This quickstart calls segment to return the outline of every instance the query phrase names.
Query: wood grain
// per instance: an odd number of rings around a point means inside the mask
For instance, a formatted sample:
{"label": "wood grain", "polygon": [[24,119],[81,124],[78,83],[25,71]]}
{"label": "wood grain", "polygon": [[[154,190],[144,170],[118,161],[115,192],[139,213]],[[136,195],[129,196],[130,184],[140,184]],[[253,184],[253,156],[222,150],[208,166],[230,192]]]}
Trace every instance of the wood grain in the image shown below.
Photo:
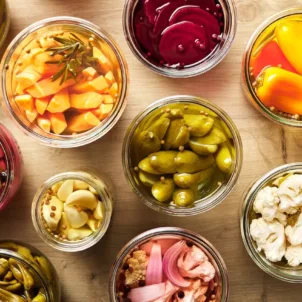
{"label": "wood grain", "polygon": [[[107,283],[111,264],[121,247],[134,236],[148,229],[161,226],[178,226],[190,229],[200,233],[214,244],[222,255],[228,267],[231,284],[230,302],[273,302],[301,301],[301,285],[291,285],[276,280],[263,273],[252,261],[247,254],[242,243],[239,227],[239,210],[243,193],[248,184],[269,170],[286,162],[300,161],[302,133],[296,130],[285,129],[270,122],[254,110],[246,101],[241,90],[240,83],[241,58],[245,45],[255,28],[270,15],[288,7],[301,5],[302,1],[288,0],[237,0],[238,18],[238,34],[230,53],[220,65],[205,75],[185,80],[165,79],[146,69],[133,55],[127,45],[123,35],[121,20],[124,0],[9,0],[12,18],[12,22],[7,43],[21,30],[32,23],[46,17],[62,15],[69,15],[87,19],[99,25],[111,34],[124,50],[130,69],[131,83],[126,111],[114,129],[102,139],[88,146],[73,150],[55,150],[40,145],[22,134],[5,115],[0,113],[0,121],[9,127],[18,140],[24,155],[26,172],[22,188],[14,201],[6,211],[0,214],[0,238],[18,239],[28,242],[47,254],[56,267],[60,276],[63,293],[63,302],[108,302]],[[139,111],[160,98],[176,94],[191,94],[201,96],[214,102],[228,112],[239,128],[243,141],[245,156],[241,176],[235,189],[221,205],[208,213],[196,217],[184,219],[169,217],[156,213],[145,207],[131,191],[123,175],[121,160],[121,148],[124,135],[129,124]],[[110,228],[104,239],[96,246],[82,253],[68,254],[55,251],[42,242],[35,232],[31,220],[31,201],[36,190],[46,179],[59,172],[66,171],[77,167],[92,165],[109,174],[117,187],[114,214]]]}

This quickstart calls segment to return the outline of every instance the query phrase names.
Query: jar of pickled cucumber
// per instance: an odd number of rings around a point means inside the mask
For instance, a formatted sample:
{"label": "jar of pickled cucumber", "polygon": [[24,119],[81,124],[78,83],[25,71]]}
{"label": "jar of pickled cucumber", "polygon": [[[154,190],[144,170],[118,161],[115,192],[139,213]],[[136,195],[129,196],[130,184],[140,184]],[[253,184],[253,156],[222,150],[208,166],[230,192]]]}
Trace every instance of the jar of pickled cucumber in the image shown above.
{"label": "jar of pickled cucumber", "polygon": [[32,220],[35,228],[40,237],[48,244],[55,249],[67,252],[75,252],[84,250],[96,244],[105,234],[110,224],[113,208],[113,186],[109,178],[98,171],[77,170],[75,171],[58,174],[47,180],[38,190],[34,198],[32,205]]}
{"label": "jar of pickled cucumber", "polygon": [[61,302],[61,292],[58,275],[54,267],[45,255],[35,248],[27,244],[13,241],[0,241],[0,301],[31,302]]}
{"label": "jar of pickled cucumber", "polygon": [[122,154],[124,171],[127,179],[134,191],[146,205],[155,210],[169,215],[182,216],[196,215],[211,209],[216,206],[230,193],[238,178],[241,169],[242,159],[242,145],[239,133],[234,123],[226,113],[216,106],[200,98],[191,96],[173,96],[155,102],[140,113],[134,120],[127,131],[124,141]]}
{"label": "jar of pickled cucumber", "polygon": [[7,36],[9,28],[10,22],[9,14],[8,5],[6,0],[0,0],[0,47],[1,47],[5,40]]}
{"label": "jar of pickled cucumber", "polygon": [[4,125],[0,123],[0,211],[3,210],[10,203],[17,192],[22,182],[23,176],[23,160],[21,152],[17,143],[13,136]]}

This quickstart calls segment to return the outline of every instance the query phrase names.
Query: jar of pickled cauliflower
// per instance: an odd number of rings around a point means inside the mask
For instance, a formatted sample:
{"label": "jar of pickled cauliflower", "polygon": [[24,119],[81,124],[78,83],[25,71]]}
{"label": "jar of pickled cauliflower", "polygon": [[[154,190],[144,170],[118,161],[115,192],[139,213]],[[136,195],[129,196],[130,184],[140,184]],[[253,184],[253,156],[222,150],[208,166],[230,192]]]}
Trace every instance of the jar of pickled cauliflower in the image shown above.
{"label": "jar of pickled cauliflower", "polygon": [[75,252],[84,250],[96,244],[105,234],[110,224],[113,208],[113,186],[108,178],[99,172],[91,171],[76,170],[78,171],[67,172],[56,175],[46,181],[37,192],[32,203],[32,220],[35,228],[40,237],[48,244],[55,249],[67,252]]}
{"label": "jar of pickled cauliflower", "polygon": [[0,211],[3,210],[10,203],[17,192],[22,182],[23,176],[23,160],[21,152],[19,148],[18,144],[13,136],[4,125],[0,122]]}
{"label": "jar of pickled cauliflower", "polygon": [[1,284],[0,293],[0,301],[48,302],[61,302],[61,292],[58,275],[54,267],[45,255],[35,248],[25,243],[13,241],[0,241],[0,280]]}

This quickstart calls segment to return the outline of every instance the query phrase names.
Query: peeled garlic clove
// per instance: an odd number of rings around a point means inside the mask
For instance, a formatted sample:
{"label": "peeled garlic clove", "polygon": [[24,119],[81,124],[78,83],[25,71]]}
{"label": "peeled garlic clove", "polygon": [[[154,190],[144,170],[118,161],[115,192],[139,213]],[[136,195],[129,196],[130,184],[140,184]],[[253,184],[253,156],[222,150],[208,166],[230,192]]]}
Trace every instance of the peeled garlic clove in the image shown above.
{"label": "peeled garlic clove", "polygon": [[63,207],[63,203],[57,197],[53,196],[49,202],[45,202],[42,208],[42,215],[48,226],[54,232],[57,228],[62,216]]}
{"label": "peeled garlic clove", "polygon": [[89,191],[93,193],[94,195],[98,195],[98,192],[91,186],[89,186]]}
{"label": "peeled garlic clove", "polygon": [[87,223],[87,224],[93,232],[96,232],[98,229],[100,225],[100,220],[98,220],[94,218],[90,218]]}
{"label": "peeled garlic clove", "polygon": [[62,201],[66,201],[69,195],[73,192],[73,188],[74,182],[73,180],[66,180],[61,186],[58,191],[57,194],[58,198]]}
{"label": "peeled garlic clove", "polygon": [[95,218],[96,219],[102,221],[104,217],[104,213],[105,211],[103,202],[99,201],[98,201],[96,209],[94,210],[93,214]]}
{"label": "peeled garlic clove", "polygon": [[92,230],[87,227],[81,227],[83,228],[75,229],[70,229],[68,232],[68,239],[72,241],[80,240],[85,238],[91,235],[92,234]]}
{"label": "peeled garlic clove", "polygon": [[79,228],[85,225],[88,221],[88,215],[87,213],[83,211],[79,212],[78,209],[73,206],[68,206],[66,203],[64,206],[64,210],[66,214],[66,217],[69,223],[72,228]]}
{"label": "peeled garlic clove", "polygon": [[87,190],[79,190],[74,192],[69,195],[66,201],[66,205],[72,206],[71,205],[80,207],[85,209],[94,210],[97,206],[97,199],[95,195],[89,191]]}
{"label": "peeled garlic clove", "polygon": [[68,236],[68,232],[71,227],[67,218],[67,216],[65,212],[63,212],[62,215],[59,225],[59,230],[60,234],[64,234],[64,235]]}
{"label": "peeled garlic clove", "polygon": [[58,191],[64,182],[62,181],[55,183],[51,188],[52,192],[55,194],[57,194]]}
{"label": "peeled garlic clove", "polygon": [[88,190],[89,186],[86,182],[79,180],[74,180],[74,190]]}

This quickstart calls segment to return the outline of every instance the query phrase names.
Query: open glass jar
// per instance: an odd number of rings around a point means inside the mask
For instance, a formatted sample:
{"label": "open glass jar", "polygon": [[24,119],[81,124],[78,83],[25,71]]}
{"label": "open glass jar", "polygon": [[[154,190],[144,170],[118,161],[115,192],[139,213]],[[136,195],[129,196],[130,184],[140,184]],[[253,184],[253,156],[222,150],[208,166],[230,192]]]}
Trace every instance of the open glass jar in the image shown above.
{"label": "open glass jar", "polygon": [[164,98],[150,105],[137,116],[129,127],[124,139],[123,150],[123,166],[126,177],[133,190],[140,198],[143,203],[154,210],[173,216],[190,216],[205,212],[217,206],[232,190],[239,176],[242,163],[242,145],[240,135],[234,123],[223,110],[199,97],[181,95]]}
{"label": "open glass jar", "polygon": [[[274,15],[263,22],[254,32],[247,45],[243,56],[242,67],[242,83],[245,94],[247,98],[253,106],[267,118],[282,125],[297,127],[302,127],[301,117],[302,111],[298,108],[302,107],[300,97],[302,81],[301,74],[302,70],[296,70],[295,63],[299,61],[301,47],[296,38],[300,36],[300,31],[299,27],[302,19],[302,10],[298,8],[295,8],[286,10]],[[295,79],[299,79],[296,85]]]}
{"label": "open glass jar", "polygon": [[[212,0],[206,1],[191,0],[187,1],[180,0],[173,3],[164,0],[155,2],[139,0],[127,0],[125,3],[123,19],[124,33],[130,48],[135,55],[142,63],[153,71],[164,76],[175,78],[184,78],[196,76],[204,73],[213,68],[222,61],[229,51],[235,37],[237,25],[236,7],[233,0],[226,0],[216,1]],[[162,56],[161,47],[162,43],[165,38],[165,48],[164,52],[169,56],[175,56],[170,63],[166,58]],[[170,32],[172,36],[166,38],[162,35],[168,32],[174,25],[171,18],[177,14],[182,10],[175,20],[176,26]],[[174,58],[179,57],[179,60]],[[144,5],[143,9],[140,8]]]}
{"label": "open glass jar", "polygon": [[6,0],[0,0],[0,47],[2,46],[7,36],[10,24],[10,19],[8,5]]}
{"label": "open glass jar", "polygon": [[[129,276],[129,281],[133,280],[130,273],[126,272],[132,267],[131,256],[135,257],[134,253],[150,256],[148,249],[148,245],[155,243],[165,247],[162,251],[165,263],[165,256],[169,251],[169,249],[181,242],[186,242],[182,249],[189,250],[196,247],[202,251],[206,257],[207,264],[214,269],[209,282],[202,283],[205,287],[200,296],[207,299],[206,301],[227,302],[229,293],[229,282],[227,269],[223,260],[218,251],[205,238],[194,232],[180,228],[170,227],[163,227],[150,230],[139,235],[126,244],[117,256],[112,268],[109,280],[109,293],[111,302],[126,302],[129,295],[129,289],[133,290],[132,284],[127,287],[121,283],[126,282]],[[167,281],[169,285],[166,290],[164,297],[168,298],[174,296],[178,296],[176,301],[180,301],[186,294],[190,295],[193,292],[171,284]],[[145,276],[141,275],[140,286],[145,286],[146,282]],[[194,289],[198,292],[198,288]],[[178,255],[182,254],[179,251]],[[142,268],[141,272],[145,271]],[[135,301],[139,301],[137,298]],[[154,288],[153,295],[155,290]]]}
{"label": "open glass jar", "polygon": [[[294,163],[281,166],[269,172],[254,182],[247,188],[243,198],[240,221],[242,240],[249,255],[256,264],[265,272],[273,277],[286,282],[295,283],[302,283],[302,265],[289,266],[288,259],[292,258],[293,254],[286,256],[285,249],[287,251],[290,244],[288,240],[286,228],[290,225],[293,226],[292,222],[297,221],[297,216],[298,212],[293,215],[289,215],[285,212],[277,210],[277,205],[279,201],[275,202],[274,198],[279,195],[278,189],[291,175],[296,174],[300,175],[302,172],[302,163]],[[271,240],[271,249],[275,243],[275,248],[279,249],[280,255],[274,253],[274,249],[269,250],[269,246],[263,246],[261,251],[259,251],[260,247],[252,237],[252,233],[256,236],[261,235],[260,229],[256,228],[257,224],[252,226],[253,220],[259,220],[265,229],[265,225],[274,230],[267,239],[263,238],[263,242]],[[280,240],[279,228],[283,234],[285,228],[286,238],[286,248],[283,242],[281,247]],[[260,206],[261,199],[267,202],[267,208]],[[268,186],[275,188],[267,190],[264,197],[262,190]],[[302,249],[291,260],[295,258],[301,259]],[[274,262],[267,259],[281,256],[279,259],[274,259]],[[255,201],[257,197],[257,212],[255,212]],[[266,232],[261,232],[264,237]],[[258,213],[262,211],[262,216]],[[289,190],[296,191],[293,188]],[[272,193],[273,200],[270,197]],[[253,227],[255,231],[251,231]]]}
{"label": "open glass jar", "polygon": [[0,280],[12,284],[6,288],[2,284],[0,291],[0,301],[33,301],[32,298],[36,301],[55,302],[61,302],[61,290],[58,276],[54,267],[45,255],[35,248],[27,244],[21,242],[9,241],[0,241],[0,255],[1,261]]}
{"label": "open glass jar", "polygon": [[113,208],[113,186],[108,178],[99,172],[95,171],[84,171],[80,170],[58,174],[47,180],[37,192],[32,203],[32,220],[35,228],[40,237],[48,244],[55,249],[67,252],[75,252],[85,250],[96,244],[105,234],[110,224]]}
{"label": "open glass jar", "polygon": [[23,160],[21,152],[19,148],[18,144],[12,135],[3,124],[0,123],[0,211],[4,210],[5,207],[10,203],[21,185],[23,177]]}
{"label": "open glass jar", "polygon": [[55,17],[37,22],[23,30],[11,43],[4,56],[1,69],[2,77],[1,83],[3,98],[3,107],[10,117],[14,120],[24,133],[44,144],[49,146],[63,148],[77,147],[93,142],[106,134],[116,124],[125,108],[128,83],[128,73],[126,63],[119,47],[110,36],[94,24],[82,19],[67,17]]}

